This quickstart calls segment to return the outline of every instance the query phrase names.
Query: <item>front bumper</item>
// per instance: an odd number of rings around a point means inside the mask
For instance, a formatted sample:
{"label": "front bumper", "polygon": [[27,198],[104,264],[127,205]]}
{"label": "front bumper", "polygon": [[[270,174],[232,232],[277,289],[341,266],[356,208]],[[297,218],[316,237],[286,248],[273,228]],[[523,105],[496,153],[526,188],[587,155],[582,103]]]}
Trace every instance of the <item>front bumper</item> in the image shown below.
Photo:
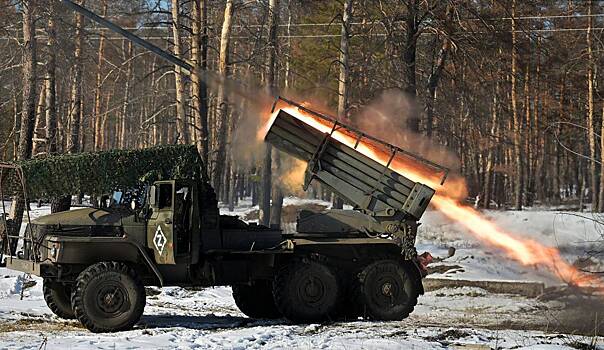
{"label": "front bumper", "polygon": [[39,263],[28,260],[16,258],[17,257],[6,257],[6,267],[10,269],[38,276],[41,276],[42,268],[43,263]]}

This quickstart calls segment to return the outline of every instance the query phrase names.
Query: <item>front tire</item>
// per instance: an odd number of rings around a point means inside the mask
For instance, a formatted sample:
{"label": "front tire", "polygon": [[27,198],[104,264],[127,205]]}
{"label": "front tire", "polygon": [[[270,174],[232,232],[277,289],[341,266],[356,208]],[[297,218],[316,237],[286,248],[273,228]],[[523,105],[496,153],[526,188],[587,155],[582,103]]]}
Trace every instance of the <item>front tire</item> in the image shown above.
{"label": "front tire", "polygon": [[52,312],[57,316],[63,319],[75,319],[75,315],[72,308],[70,299],[71,295],[71,287],[48,279],[43,280],[43,294],[47,305]]}
{"label": "front tire", "polygon": [[396,260],[380,260],[372,263],[366,267],[360,275],[361,297],[365,316],[371,319],[388,321],[401,320],[407,317],[413,310],[417,303],[417,299],[420,293],[414,275],[409,271],[409,267]]}
{"label": "front tire", "polygon": [[93,265],[81,272],[76,281],[71,300],[75,315],[86,328],[95,333],[124,331],[132,328],[139,320],[143,313],[146,301],[144,286],[134,271],[124,264],[116,262],[101,262]]}
{"label": "front tire", "polygon": [[316,322],[336,318],[341,294],[341,288],[337,277],[329,267],[316,262],[296,262],[283,267],[277,274],[273,286],[273,293],[278,310],[289,320],[295,322]]}
{"label": "front tire", "polygon": [[233,297],[236,304],[242,313],[251,318],[258,319],[277,319],[283,317],[276,307],[272,291],[272,284],[267,281],[256,281],[251,285],[233,285],[232,287]]}

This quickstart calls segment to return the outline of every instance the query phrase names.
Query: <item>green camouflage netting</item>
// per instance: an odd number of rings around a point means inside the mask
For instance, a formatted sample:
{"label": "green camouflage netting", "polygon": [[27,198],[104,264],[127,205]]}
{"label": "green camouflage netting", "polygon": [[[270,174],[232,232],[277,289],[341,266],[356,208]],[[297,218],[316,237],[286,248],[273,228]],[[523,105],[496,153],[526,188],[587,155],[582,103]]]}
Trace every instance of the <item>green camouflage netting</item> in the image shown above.
{"label": "green camouflage netting", "polygon": [[[161,146],[139,150],[113,150],[101,152],[51,156],[46,158],[29,160],[17,163],[23,170],[26,179],[28,198],[56,197],[80,193],[93,194],[109,193],[114,190],[126,188],[163,179],[198,179],[205,178],[203,171],[203,164],[195,146],[183,145],[175,146]],[[21,192],[20,183],[14,170],[3,169],[2,174],[2,189],[5,195],[15,194]]]}

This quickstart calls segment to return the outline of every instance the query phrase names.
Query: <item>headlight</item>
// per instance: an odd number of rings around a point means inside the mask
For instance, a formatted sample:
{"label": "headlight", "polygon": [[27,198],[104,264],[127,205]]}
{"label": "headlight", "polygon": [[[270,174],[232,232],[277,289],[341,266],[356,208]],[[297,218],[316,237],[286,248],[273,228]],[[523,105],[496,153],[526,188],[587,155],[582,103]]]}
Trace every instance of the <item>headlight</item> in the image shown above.
{"label": "headlight", "polygon": [[50,250],[50,258],[54,260],[56,260],[58,256],[59,248],[58,244],[53,244],[53,245]]}

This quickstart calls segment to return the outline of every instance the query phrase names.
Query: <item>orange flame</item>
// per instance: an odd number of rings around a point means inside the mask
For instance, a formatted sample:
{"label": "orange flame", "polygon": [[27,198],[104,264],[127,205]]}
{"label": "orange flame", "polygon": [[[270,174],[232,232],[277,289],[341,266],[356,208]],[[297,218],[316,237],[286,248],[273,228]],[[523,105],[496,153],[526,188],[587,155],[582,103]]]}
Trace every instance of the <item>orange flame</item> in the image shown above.
{"label": "orange flame", "polygon": [[279,181],[281,185],[291,193],[296,194],[303,194],[303,186],[301,185],[304,181],[304,177],[306,169],[306,163],[300,160],[296,159],[287,170],[279,176]]}
{"label": "orange flame", "polygon": [[[435,189],[436,193],[431,202],[434,207],[450,219],[462,225],[476,238],[483,242],[499,248],[514,260],[526,266],[542,265],[565,282],[582,287],[594,286],[604,291],[604,283],[595,276],[583,273],[562,258],[558,249],[546,246],[534,240],[526,239],[505,231],[483,217],[478,211],[460,202],[460,199],[465,197],[466,187],[464,179],[460,177],[447,180],[447,186],[440,185],[441,174],[437,173],[409,157],[397,156],[388,167],[413,181],[422,183]],[[368,140],[361,140],[357,146],[357,137],[342,129],[338,129],[332,132],[333,124],[325,120],[294,107],[284,107],[283,110],[303,122],[324,133],[331,133],[332,138],[387,166],[390,154]],[[259,132],[258,137],[263,140],[278,114],[278,109]]]}

